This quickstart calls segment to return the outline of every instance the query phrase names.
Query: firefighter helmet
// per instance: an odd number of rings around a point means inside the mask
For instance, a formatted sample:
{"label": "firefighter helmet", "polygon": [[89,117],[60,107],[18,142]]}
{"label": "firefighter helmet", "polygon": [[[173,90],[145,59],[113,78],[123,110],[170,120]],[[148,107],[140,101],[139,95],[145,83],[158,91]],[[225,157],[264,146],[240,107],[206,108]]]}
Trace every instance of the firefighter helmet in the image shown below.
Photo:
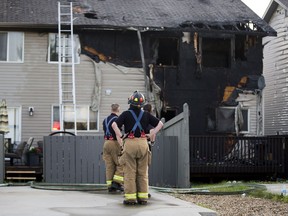
{"label": "firefighter helmet", "polygon": [[144,95],[137,90],[137,91],[134,92],[128,99],[128,104],[132,105],[133,106],[139,107],[143,107],[145,103],[145,99]]}

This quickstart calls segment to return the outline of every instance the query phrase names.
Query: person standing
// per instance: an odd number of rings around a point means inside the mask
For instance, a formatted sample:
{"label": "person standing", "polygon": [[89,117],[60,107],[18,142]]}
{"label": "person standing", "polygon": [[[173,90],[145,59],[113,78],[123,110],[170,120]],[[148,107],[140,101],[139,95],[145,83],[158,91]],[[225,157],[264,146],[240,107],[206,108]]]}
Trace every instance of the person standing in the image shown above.
{"label": "person standing", "polygon": [[[141,110],[145,103],[145,97],[141,92],[135,91],[128,99],[129,109],[125,111],[112,123],[112,128],[114,129],[118,141],[123,148],[123,152],[120,163],[124,165],[124,199],[123,204],[127,205],[142,204],[147,204],[148,196],[148,176],[149,154],[149,150],[147,142],[147,136],[152,137],[163,127],[163,123],[157,118],[149,113]],[[145,134],[150,123],[155,129],[149,134]],[[123,125],[126,135],[122,135],[120,129]]]}
{"label": "person standing", "polygon": [[104,139],[105,139],[103,147],[103,160],[105,161],[106,171],[106,182],[108,189],[109,192],[123,191],[123,168],[119,163],[118,159],[121,153],[121,147],[117,140],[115,133],[111,126],[113,122],[117,119],[120,111],[120,107],[119,104],[112,104],[111,107],[111,114],[104,119],[103,121]]}

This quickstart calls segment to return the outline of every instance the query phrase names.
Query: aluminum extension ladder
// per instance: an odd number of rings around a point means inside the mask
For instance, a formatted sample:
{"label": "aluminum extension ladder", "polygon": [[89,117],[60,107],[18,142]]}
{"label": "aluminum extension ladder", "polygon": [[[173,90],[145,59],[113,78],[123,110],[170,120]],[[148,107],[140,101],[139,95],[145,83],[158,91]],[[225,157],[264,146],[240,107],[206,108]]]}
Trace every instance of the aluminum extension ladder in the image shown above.
{"label": "aluminum extension ladder", "polygon": [[59,92],[59,104],[60,126],[60,130],[65,131],[64,124],[65,121],[74,121],[74,134],[77,135],[76,101],[75,80],[75,61],[74,50],[73,21],[73,9],[72,2],[68,3],[64,3],[58,2],[58,58]]}

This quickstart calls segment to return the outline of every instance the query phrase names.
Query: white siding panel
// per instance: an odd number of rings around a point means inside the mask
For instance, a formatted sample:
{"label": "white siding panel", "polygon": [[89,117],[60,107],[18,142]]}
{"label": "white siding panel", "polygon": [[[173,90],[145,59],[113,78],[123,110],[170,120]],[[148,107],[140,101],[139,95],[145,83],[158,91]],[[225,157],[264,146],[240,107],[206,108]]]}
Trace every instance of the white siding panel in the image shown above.
{"label": "white siding panel", "polygon": [[288,132],[288,81],[287,83],[288,77],[288,32],[287,30],[288,26],[288,19],[284,16],[285,14],[284,9],[279,6],[272,17],[269,23],[277,32],[277,37],[268,37],[263,40],[264,44],[269,41],[264,48],[263,72],[266,82],[266,86],[264,90],[264,131],[265,135],[272,135],[278,132]]}

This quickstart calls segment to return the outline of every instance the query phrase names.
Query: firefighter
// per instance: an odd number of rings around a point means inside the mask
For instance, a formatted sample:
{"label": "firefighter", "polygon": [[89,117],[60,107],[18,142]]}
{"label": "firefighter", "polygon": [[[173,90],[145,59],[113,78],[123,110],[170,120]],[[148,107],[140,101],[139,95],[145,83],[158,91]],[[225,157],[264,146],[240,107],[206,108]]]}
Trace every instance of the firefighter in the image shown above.
{"label": "firefighter", "polygon": [[103,147],[103,160],[105,161],[106,171],[106,182],[108,189],[109,192],[123,191],[123,167],[119,165],[119,163],[118,159],[121,152],[121,148],[118,142],[114,131],[111,126],[113,122],[117,119],[118,116],[120,111],[120,107],[119,104],[112,104],[111,107],[111,114],[103,120],[103,129],[105,134],[104,137],[105,141]]}
{"label": "firefighter", "polygon": [[[120,164],[124,164],[124,199],[123,204],[127,205],[142,204],[147,204],[148,196],[148,174],[149,156],[150,154],[147,142],[147,137],[152,137],[162,128],[163,124],[159,119],[147,112],[145,112],[141,109],[145,103],[144,95],[140,91],[135,91],[128,99],[129,109],[125,111],[112,123],[112,128],[114,129],[118,141],[123,148]],[[149,124],[153,126],[154,130],[149,134],[144,134]],[[122,135],[120,129],[123,125],[126,135]]]}

